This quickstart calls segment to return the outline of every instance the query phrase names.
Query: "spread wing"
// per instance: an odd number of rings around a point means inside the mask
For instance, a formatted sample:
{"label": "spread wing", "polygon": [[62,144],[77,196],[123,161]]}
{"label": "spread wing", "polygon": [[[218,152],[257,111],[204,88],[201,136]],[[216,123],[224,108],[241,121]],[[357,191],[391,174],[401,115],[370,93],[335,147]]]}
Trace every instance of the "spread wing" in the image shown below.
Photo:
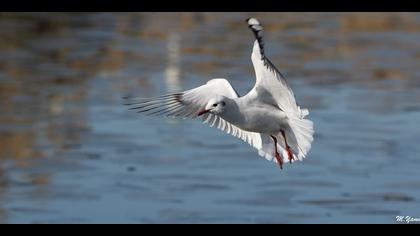
{"label": "spread wing", "polygon": [[176,117],[187,118],[195,118],[200,111],[204,109],[210,99],[218,95],[224,96],[230,98],[236,98],[239,96],[226,79],[212,79],[205,84],[196,88],[178,93],[169,94],[151,98],[126,98],[128,101],[127,105],[131,106],[130,110],[135,110],[139,113],[144,113],[148,115]]}
{"label": "spread wing", "polygon": [[[309,113],[307,109],[302,109],[297,105],[293,91],[288,85],[284,77],[268,58],[264,53],[264,44],[261,24],[255,18],[251,18],[246,21],[256,37],[251,58],[253,63],[256,75],[256,82],[253,89],[247,94],[252,98],[261,103],[267,103],[276,106],[280,109],[285,112],[288,118],[287,122],[290,129],[286,129],[286,132],[289,132],[289,144],[293,149],[299,160],[302,160],[307,154],[311,147],[311,144],[313,140],[313,122],[307,119],[304,119]],[[270,158],[270,151],[268,151],[266,157]],[[268,145],[266,150],[269,150]],[[269,143],[267,141],[262,143]]]}
{"label": "spread wing", "polygon": [[[204,109],[210,99],[218,95],[221,95],[233,99],[238,97],[237,93],[226,79],[212,79],[202,86],[182,92],[151,98],[127,98],[128,101],[126,105],[130,106],[130,110],[134,110],[140,113],[145,113],[146,115],[175,117],[186,118],[198,118],[198,113]],[[215,127],[243,140],[259,150],[262,146],[261,141],[261,135],[258,133],[245,131],[228,122],[217,115],[207,113],[202,116],[203,122],[211,127]]]}
{"label": "spread wing", "polygon": [[262,102],[274,105],[285,112],[289,115],[296,115],[302,118],[308,114],[307,109],[300,109],[296,102],[295,97],[293,92],[287,83],[284,77],[280,72],[266,56],[264,53],[264,47],[262,27],[255,18],[248,19],[248,23],[256,38],[253,48],[252,56],[251,57],[256,76],[256,82],[249,94],[254,96],[258,100]]}

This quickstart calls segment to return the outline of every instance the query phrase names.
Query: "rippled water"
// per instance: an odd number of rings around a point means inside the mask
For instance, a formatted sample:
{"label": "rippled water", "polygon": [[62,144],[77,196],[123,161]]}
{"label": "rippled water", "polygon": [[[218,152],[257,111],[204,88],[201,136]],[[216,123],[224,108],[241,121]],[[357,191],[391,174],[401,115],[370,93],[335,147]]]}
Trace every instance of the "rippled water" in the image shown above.
{"label": "rippled water", "polygon": [[[420,14],[407,13],[113,13],[0,13],[0,223],[396,223],[396,215],[420,217],[420,148],[419,144],[420,122]],[[310,117],[315,123],[315,141],[306,161],[285,166],[282,171],[273,163],[263,159],[247,144],[218,130],[209,128],[197,121],[146,117],[127,110],[121,98],[126,95],[153,96],[198,86],[215,77],[227,77],[240,94],[245,94],[253,85],[255,79],[250,57],[253,37],[244,20],[251,15],[259,18],[265,26],[267,54],[287,78],[301,105],[310,109]]]}

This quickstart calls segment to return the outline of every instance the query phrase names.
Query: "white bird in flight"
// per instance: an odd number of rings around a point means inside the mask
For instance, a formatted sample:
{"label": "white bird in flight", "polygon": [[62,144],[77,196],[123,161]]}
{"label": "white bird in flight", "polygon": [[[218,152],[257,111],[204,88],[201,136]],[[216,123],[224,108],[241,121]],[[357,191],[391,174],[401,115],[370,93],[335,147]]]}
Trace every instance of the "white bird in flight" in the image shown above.
{"label": "white bird in flight", "polygon": [[284,162],[302,161],[307,155],[313,140],[313,122],[305,118],[310,112],[306,109],[300,108],[297,104],[293,92],[286,82],[284,77],[267,57],[264,53],[264,46],[262,32],[262,26],[256,18],[250,18],[246,20],[256,38],[251,57],[256,76],[256,82],[253,88],[244,96],[240,97],[227,80],[223,78],[210,79],[206,84],[190,90],[151,98],[126,98],[130,100],[126,105],[132,106],[130,109],[150,115],[190,118],[202,117],[204,123],[218,128],[245,141],[258,150],[259,155],[275,162],[282,168]]}

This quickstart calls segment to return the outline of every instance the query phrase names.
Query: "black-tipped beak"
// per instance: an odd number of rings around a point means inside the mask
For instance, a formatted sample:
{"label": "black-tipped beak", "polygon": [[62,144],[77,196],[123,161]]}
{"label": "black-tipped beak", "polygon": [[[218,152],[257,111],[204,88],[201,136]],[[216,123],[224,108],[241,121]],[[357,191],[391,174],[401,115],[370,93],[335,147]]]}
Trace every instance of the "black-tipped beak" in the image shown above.
{"label": "black-tipped beak", "polygon": [[196,115],[199,116],[200,116],[204,114],[209,112],[211,110],[205,109],[201,111]]}

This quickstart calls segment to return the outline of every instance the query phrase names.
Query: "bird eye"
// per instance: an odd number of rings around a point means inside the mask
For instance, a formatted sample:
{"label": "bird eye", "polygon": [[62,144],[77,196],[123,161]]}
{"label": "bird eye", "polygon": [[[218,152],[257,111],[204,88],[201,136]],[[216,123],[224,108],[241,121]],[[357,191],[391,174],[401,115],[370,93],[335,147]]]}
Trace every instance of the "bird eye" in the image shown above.
{"label": "bird eye", "polygon": [[215,107],[218,105],[216,104],[211,105],[214,107]]}
{"label": "bird eye", "polygon": [[221,102],[222,106],[225,106],[227,104],[223,101]]}

